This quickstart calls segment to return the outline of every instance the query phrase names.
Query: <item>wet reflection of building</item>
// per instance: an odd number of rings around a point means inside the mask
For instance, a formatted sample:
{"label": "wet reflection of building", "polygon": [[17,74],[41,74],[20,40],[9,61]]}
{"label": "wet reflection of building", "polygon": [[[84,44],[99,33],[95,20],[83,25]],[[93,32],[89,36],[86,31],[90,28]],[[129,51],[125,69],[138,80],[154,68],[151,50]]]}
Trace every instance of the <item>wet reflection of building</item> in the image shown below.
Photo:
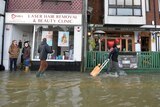
{"label": "wet reflection of building", "polygon": [[79,79],[70,79],[65,82],[63,80],[63,83],[59,83],[62,85],[54,84],[57,85],[58,85],[59,88],[56,92],[56,96],[54,101],[53,104],[57,106],[61,106],[74,107],[78,107],[82,106],[81,102],[82,98],[81,95],[80,84],[81,80]]}
{"label": "wet reflection of building", "polygon": [[1,94],[0,101],[0,105],[1,107],[9,103],[9,101],[10,97],[8,93],[9,89],[8,91],[7,86],[9,82],[9,77],[8,73],[3,73],[1,77],[0,75],[1,79],[0,77],[0,87],[1,85],[0,90],[0,96]]}

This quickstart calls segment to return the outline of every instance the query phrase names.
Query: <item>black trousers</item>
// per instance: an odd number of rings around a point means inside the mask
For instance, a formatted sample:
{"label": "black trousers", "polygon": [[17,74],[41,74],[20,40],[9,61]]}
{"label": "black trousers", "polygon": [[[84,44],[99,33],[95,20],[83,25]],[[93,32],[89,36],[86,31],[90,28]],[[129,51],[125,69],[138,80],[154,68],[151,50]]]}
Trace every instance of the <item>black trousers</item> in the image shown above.
{"label": "black trousers", "polygon": [[107,72],[107,73],[112,72],[117,72],[119,74],[120,73],[120,69],[118,65],[118,62],[117,62],[110,60],[109,66]]}
{"label": "black trousers", "polygon": [[[14,72],[15,71],[17,70],[17,58],[10,58],[10,71],[12,71],[14,67]],[[13,66],[13,65],[14,65],[15,66]]]}

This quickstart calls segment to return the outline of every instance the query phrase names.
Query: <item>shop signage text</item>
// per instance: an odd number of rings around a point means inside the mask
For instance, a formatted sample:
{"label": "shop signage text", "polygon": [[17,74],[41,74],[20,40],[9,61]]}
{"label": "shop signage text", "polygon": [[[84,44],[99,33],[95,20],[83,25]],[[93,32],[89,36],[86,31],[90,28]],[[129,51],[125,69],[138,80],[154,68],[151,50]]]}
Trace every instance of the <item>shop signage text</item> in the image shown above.
{"label": "shop signage text", "polygon": [[17,23],[24,24],[59,24],[63,25],[61,24],[66,25],[81,25],[82,23],[82,15],[80,14],[55,14],[39,13],[6,13],[6,23],[15,23],[19,24]]}

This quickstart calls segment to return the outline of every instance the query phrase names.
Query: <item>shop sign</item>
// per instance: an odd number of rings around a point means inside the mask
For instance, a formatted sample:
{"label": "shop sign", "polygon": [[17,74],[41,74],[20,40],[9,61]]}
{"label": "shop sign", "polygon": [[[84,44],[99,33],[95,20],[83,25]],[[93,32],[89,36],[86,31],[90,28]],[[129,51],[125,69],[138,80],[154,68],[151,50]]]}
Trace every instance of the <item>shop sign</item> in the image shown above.
{"label": "shop sign", "polygon": [[82,23],[82,15],[80,14],[57,14],[41,13],[6,13],[6,23],[21,24],[48,24],[46,25],[53,24],[68,25],[81,25]]}
{"label": "shop sign", "polygon": [[131,55],[132,54],[129,55],[125,54],[127,55],[119,55],[119,67],[125,69],[136,69],[138,67],[137,64],[138,60],[137,62],[137,55],[133,55],[135,54]]}

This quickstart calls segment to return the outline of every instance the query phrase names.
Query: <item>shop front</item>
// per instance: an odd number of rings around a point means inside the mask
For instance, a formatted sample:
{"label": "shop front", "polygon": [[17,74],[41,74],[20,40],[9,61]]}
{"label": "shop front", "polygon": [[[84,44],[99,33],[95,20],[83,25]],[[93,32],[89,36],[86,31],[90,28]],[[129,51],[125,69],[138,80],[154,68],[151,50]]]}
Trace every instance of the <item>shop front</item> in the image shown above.
{"label": "shop front", "polygon": [[[109,49],[113,46],[114,42],[116,42],[119,49],[119,55],[118,59],[119,67],[123,69],[130,70],[135,69],[133,70],[140,69],[154,69],[159,67],[159,61],[156,61],[159,54],[159,52],[156,52],[156,43],[158,40],[156,41],[156,37],[153,32],[153,31],[140,28],[136,27],[137,28],[131,27],[127,27],[129,28],[123,27],[119,28],[115,27],[98,27],[93,29],[95,30],[90,32],[94,32],[90,35],[88,35],[89,37],[88,47],[89,51],[87,53],[87,64],[86,68],[91,69],[98,64],[101,63],[108,58]],[[101,33],[98,34],[94,33],[98,31]],[[93,47],[92,51],[90,48],[92,48]],[[103,30],[104,33],[102,33]]]}
{"label": "shop front", "polygon": [[[41,42],[43,38],[47,38],[47,43],[54,51],[55,49],[54,53],[48,54],[47,61],[49,62],[49,66],[48,69],[63,70],[64,70],[69,67],[70,68],[72,68],[72,70],[79,68],[80,69],[82,54],[82,15],[80,14],[60,14],[40,13],[6,13],[6,26],[19,26],[27,28],[25,29],[20,29],[22,33],[17,35],[21,35],[23,36],[11,37],[10,38],[10,43],[12,39],[16,39],[18,42],[21,38],[23,42],[27,40],[30,42],[30,43],[32,51],[31,56],[32,64],[31,68],[34,69],[38,69],[39,64],[39,60],[38,47]],[[12,34],[9,36],[16,35],[17,29],[9,29],[11,30],[6,30],[6,32],[12,32],[16,34]],[[30,27],[30,32],[27,31]],[[25,27],[27,26],[31,26],[29,27]],[[32,38],[30,39],[26,39],[28,38]]]}
{"label": "shop front", "polygon": [[[95,27],[94,30],[90,30],[89,28],[89,32],[92,32],[89,36],[88,34],[88,50],[91,51],[91,50],[96,51],[108,51],[113,45],[116,40],[116,42],[120,52],[128,52],[151,51],[155,51],[156,38],[155,37],[152,33],[152,31],[148,31],[148,30],[137,27],[117,27],[111,26],[113,27]],[[99,34],[94,32],[98,32],[96,31],[100,32]]]}
{"label": "shop front", "polygon": [[118,47],[120,51],[126,52],[130,52],[135,51],[134,44],[134,32],[122,32],[124,33],[120,32],[106,32],[105,34],[99,37],[98,37],[94,35],[95,43],[95,49],[93,50],[98,51],[98,50],[103,51],[109,51],[109,50],[113,45],[116,40],[116,42]]}

